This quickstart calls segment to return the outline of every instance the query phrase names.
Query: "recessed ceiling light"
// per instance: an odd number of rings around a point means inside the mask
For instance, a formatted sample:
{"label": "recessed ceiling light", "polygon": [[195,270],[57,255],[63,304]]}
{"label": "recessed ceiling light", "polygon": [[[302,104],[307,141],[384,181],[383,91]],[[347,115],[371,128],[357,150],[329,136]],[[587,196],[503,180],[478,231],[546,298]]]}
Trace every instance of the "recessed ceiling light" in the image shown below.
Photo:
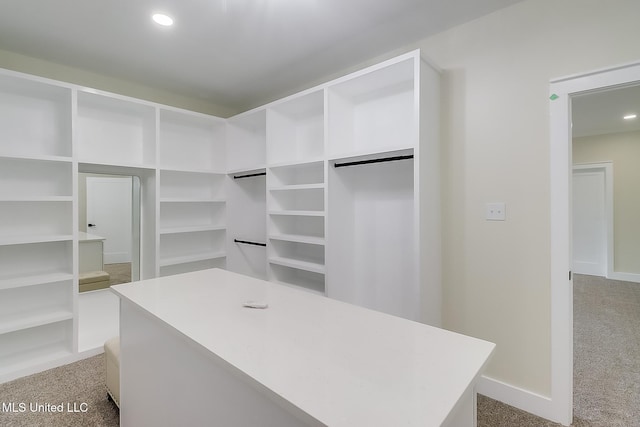
{"label": "recessed ceiling light", "polygon": [[160,25],[165,26],[169,26],[173,25],[173,19],[169,16],[165,14],[159,13],[157,13],[152,16],[153,20]]}
{"label": "recessed ceiling light", "polygon": [[623,119],[628,120],[634,119],[638,116],[635,114],[628,114],[623,117]]}

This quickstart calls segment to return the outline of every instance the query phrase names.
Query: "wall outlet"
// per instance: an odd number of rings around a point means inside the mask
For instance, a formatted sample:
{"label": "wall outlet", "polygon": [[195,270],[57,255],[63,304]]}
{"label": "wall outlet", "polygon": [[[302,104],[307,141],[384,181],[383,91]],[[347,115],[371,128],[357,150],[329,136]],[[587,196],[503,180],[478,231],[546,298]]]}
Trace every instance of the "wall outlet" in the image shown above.
{"label": "wall outlet", "polygon": [[486,203],[486,220],[498,221],[502,221],[506,220],[506,204],[503,202],[496,202],[492,203]]}

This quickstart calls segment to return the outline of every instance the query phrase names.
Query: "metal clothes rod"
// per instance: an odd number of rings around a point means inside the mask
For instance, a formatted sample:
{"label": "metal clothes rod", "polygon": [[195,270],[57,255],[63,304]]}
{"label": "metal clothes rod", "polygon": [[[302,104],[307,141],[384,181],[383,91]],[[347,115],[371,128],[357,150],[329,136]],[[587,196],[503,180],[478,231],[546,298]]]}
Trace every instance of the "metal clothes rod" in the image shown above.
{"label": "metal clothes rod", "polygon": [[237,243],[252,245],[266,247],[266,243],[261,243],[249,241],[234,239],[234,242]]}
{"label": "metal clothes rod", "polygon": [[343,167],[359,165],[375,163],[387,162],[394,161],[412,159],[415,157],[412,155],[405,155],[403,156],[397,156],[382,158],[366,160],[350,162],[340,163],[334,163],[334,167],[338,168],[339,167]]}
{"label": "metal clothes rod", "polygon": [[266,175],[266,172],[261,172],[259,173],[249,174],[245,175],[233,176],[234,179],[238,179],[247,178],[251,177],[262,176]]}

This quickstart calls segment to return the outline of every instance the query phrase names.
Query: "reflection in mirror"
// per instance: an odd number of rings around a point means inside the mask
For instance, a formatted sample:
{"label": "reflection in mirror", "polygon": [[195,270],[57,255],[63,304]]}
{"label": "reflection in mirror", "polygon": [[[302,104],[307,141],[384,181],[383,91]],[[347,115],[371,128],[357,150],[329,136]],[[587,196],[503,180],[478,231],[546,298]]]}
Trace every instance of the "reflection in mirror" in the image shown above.
{"label": "reflection in mirror", "polygon": [[140,182],[139,177],[80,173],[79,178],[79,291],[83,292],[107,288],[112,285],[139,280],[139,259],[140,247],[139,240],[140,218]]}

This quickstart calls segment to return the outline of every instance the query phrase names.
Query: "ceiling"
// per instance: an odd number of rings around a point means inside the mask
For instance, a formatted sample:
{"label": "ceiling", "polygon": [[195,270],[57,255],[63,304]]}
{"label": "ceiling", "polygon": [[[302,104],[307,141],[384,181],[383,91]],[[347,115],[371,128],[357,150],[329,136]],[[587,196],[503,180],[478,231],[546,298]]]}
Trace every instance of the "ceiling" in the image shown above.
{"label": "ceiling", "polygon": [[[580,95],[572,97],[572,132],[574,137],[579,137],[640,130],[640,85],[609,89]],[[631,120],[624,120],[622,117],[629,114],[637,114],[638,118]]]}
{"label": "ceiling", "polygon": [[[0,49],[57,63],[205,100],[239,111],[262,104],[313,83],[318,83],[325,77],[449,28],[511,5],[522,0],[54,0],[0,0]],[[160,10],[174,17],[175,25],[169,28],[161,27],[150,20],[151,14]]]}

